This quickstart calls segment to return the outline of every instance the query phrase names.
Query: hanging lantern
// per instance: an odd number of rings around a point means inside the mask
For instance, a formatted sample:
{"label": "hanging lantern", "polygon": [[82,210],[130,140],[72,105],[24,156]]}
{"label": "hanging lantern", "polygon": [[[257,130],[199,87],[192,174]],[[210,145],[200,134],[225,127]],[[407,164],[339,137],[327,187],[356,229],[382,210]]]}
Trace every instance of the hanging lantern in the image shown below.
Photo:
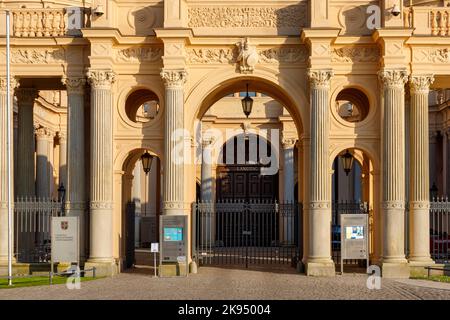
{"label": "hanging lantern", "polygon": [[150,172],[152,162],[153,158],[153,156],[147,151],[141,156],[141,160],[143,168],[143,169],[146,175]]}
{"label": "hanging lantern", "polygon": [[247,118],[248,118],[251,113],[253,104],[253,99],[249,96],[248,87],[248,82],[247,84],[247,90],[246,97],[241,100],[242,104],[243,111]]}
{"label": "hanging lantern", "polygon": [[348,176],[352,169],[352,167],[354,159],[351,153],[347,149],[345,154],[341,156],[341,158],[344,170],[347,176]]}

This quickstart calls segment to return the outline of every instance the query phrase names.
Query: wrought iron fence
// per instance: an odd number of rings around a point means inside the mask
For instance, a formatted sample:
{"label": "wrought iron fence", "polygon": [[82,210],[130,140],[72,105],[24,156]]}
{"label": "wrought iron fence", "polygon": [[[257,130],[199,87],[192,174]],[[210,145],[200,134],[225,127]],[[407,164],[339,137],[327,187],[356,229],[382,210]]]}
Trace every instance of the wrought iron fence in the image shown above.
{"label": "wrought iron fence", "polygon": [[298,203],[279,203],[271,201],[258,200],[246,202],[238,200],[225,200],[217,202],[200,202],[192,204],[193,216],[193,254],[199,265],[244,265],[247,269],[250,265],[265,264],[294,264],[302,257],[302,206]]}
{"label": "wrought iron fence", "polygon": [[49,262],[51,257],[51,218],[57,216],[64,216],[63,202],[48,198],[24,197],[19,197],[14,204],[14,219],[15,255],[18,262],[29,263]]}
{"label": "wrought iron fence", "polygon": [[442,197],[430,202],[430,254],[434,261],[441,263],[450,263],[450,202],[448,198],[444,198]]}
{"label": "wrought iron fence", "polygon": [[[369,214],[369,207],[367,202],[355,201],[343,201],[339,202],[332,202],[332,212],[331,245],[332,259],[336,265],[340,265],[341,261],[341,235],[340,214]],[[355,265],[361,262],[358,260],[346,260],[346,264],[353,264]],[[363,260],[360,261],[364,262]]]}

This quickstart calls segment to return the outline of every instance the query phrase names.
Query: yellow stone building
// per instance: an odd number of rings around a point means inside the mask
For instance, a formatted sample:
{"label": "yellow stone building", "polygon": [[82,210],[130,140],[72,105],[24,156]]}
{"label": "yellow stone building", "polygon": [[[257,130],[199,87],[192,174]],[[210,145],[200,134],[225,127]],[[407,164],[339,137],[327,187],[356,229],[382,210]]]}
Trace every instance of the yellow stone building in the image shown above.
{"label": "yellow stone building", "polygon": [[[450,194],[450,90],[450,1],[352,0],[219,1],[189,0],[145,1],[141,0],[27,1],[2,0],[0,9],[0,265],[7,261],[6,158],[6,9],[11,12],[11,85],[14,90],[14,197],[56,197],[60,183],[66,187],[65,208],[68,215],[79,216],[82,228],[80,257],[87,267],[96,266],[102,274],[114,274],[129,266],[126,253],[136,245],[158,241],[159,216],[187,215],[189,224],[187,261],[195,273],[196,267],[193,255],[196,233],[193,223],[192,204],[197,201],[242,200],[301,202],[303,206],[298,242],[301,264],[308,275],[335,275],[335,263],[332,257],[332,202],[360,200],[368,204],[370,215],[370,263],[380,265],[385,277],[407,277],[412,270],[431,264],[429,211],[431,186],[444,196]],[[258,148],[264,145],[280,169],[262,179],[252,175],[255,163],[259,163],[261,154],[252,152],[250,145],[254,136]],[[249,141],[234,153],[245,165],[227,168],[227,159],[231,149],[224,147],[229,139]],[[146,150],[154,157],[148,176],[141,168],[141,156]],[[345,174],[340,159],[348,152],[356,161],[349,174]],[[247,96],[253,99],[253,108],[248,118],[242,111],[241,100]],[[139,218],[127,219],[130,201]],[[129,239],[129,228],[140,234]]]}

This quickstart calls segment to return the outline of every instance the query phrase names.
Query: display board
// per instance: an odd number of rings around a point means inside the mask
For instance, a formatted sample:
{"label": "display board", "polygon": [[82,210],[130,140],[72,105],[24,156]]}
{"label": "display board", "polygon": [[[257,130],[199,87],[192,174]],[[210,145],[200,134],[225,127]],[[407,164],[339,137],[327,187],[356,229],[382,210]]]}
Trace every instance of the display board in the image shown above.
{"label": "display board", "polygon": [[368,227],[368,214],[340,214],[341,224],[341,271],[343,274],[343,265],[345,259],[363,259],[367,260],[367,267],[368,265],[369,256]]}
{"label": "display board", "polygon": [[186,215],[164,215],[160,217],[160,233],[161,237],[160,242],[160,263],[182,263],[187,265],[188,244],[187,240],[188,224],[188,220]]}
{"label": "display board", "polygon": [[53,263],[58,262],[78,262],[79,258],[79,222],[78,217],[52,217],[51,234],[51,258]]}

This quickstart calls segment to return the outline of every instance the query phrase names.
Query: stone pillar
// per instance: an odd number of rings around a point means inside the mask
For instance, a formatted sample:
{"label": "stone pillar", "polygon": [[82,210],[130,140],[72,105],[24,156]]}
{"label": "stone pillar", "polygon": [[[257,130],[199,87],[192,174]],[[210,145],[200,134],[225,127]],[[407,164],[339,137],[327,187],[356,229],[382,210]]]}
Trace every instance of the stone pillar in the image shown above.
{"label": "stone pillar", "polygon": [[[60,165],[66,176],[66,183],[60,178],[60,182],[64,183],[66,190],[66,208],[68,216],[76,216],[79,218],[80,232],[80,261],[86,261],[86,225],[85,221],[86,217],[86,204],[85,191],[86,187],[85,152],[84,96],[86,79],[82,77],[71,77],[62,79],[63,84],[66,86],[68,107],[67,114],[67,151],[64,153],[63,143],[61,143],[61,156]],[[63,141],[65,137],[62,134]],[[64,177],[61,173],[60,177]]]}
{"label": "stone pillar", "polygon": [[[91,86],[91,127],[90,178],[90,254],[88,266],[95,265],[100,269],[100,273],[112,275],[118,271],[113,257],[113,119],[113,96],[111,88],[115,78],[115,73],[109,69],[91,70],[87,74],[89,82]],[[71,185],[70,178],[69,179],[69,185]]]}
{"label": "stone pillar", "polygon": [[311,132],[310,157],[309,210],[309,234],[310,238],[307,263],[306,268],[307,275],[328,276],[335,276],[335,271],[334,263],[331,258],[331,200],[330,196],[331,186],[329,155],[329,98],[331,77],[333,76],[333,71],[329,69],[309,70],[310,86],[310,128]]}
{"label": "stone pillar", "polygon": [[201,176],[201,200],[210,202],[214,200],[213,184],[212,173],[212,149],[211,145],[213,141],[211,138],[205,138],[202,142],[202,153]]}
{"label": "stone pillar", "polygon": [[[5,265],[8,261],[8,209],[7,205],[8,201],[8,183],[7,160],[7,116],[8,112],[7,99],[7,79],[2,77],[0,80],[0,265]],[[14,90],[17,84],[16,80],[12,77],[10,85],[10,99],[11,103],[10,106],[12,109],[13,102]],[[11,132],[13,127],[13,113],[11,109]],[[11,153],[11,166],[14,162],[13,157]],[[11,151],[12,153],[12,139],[11,141]],[[14,175],[10,178],[13,180]],[[11,138],[13,137],[11,133]]]}
{"label": "stone pillar", "polygon": [[410,79],[411,102],[410,109],[410,159],[409,186],[410,190],[409,195],[409,240],[410,248],[409,259],[410,265],[428,265],[433,262],[430,256],[429,203],[430,188],[429,183],[429,135],[428,128],[429,124],[428,115],[428,109],[429,103],[428,99],[430,86],[434,80],[433,76],[429,75],[412,75]]}
{"label": "stone pillar", "polygon": [[38,92],[36,89],[28,88],[21,88],[16,91],[18,103],[18,149],[17,153],[18,157],[17,166],[17,170],[15,179],[17,195],[18,197],[25,196],[35,196],[35,160],[34,156],[35,148],[35,141],[33,117],[33,109],[34,101],[38,96]]}
{"label": "stone pillar", "polygon": [[169,215],[182,215],[184,207],[184,137],[183,133],[184,119],[184,93],[183,86],[186,80],[187,74],[185,70],[164,70],[160,73],[165,85],[165,124],[164,139],[165,143],[164,152],[164,175],[163,198],[164,214]]}
{"label": "stone pillar", "polygon": [[[296,140],[284,138],[282,141],[284,163],[283,168],[283,201],[286,203],[294,204],[295,197],[294,194],[295,185],[294,168],[294,148]],[[295,230],[294,221],[294,217],[290,215],[286,215],[283,220],[284,228],[284,241],[288,244],[293,244],[295,240],[294,238]]]}
{"label": "stone pillar", "polygon": [[50,198],[50,186],[51,182],[50,169],[51,164],[50,161],[50,155],[49,151],[53,149],[53,145],[54,133],[49,129],[41,126],[37,126],[35,131],[36,133],[36,196],[42,198]]}
{"label": "stone pillar", "polygon": [[67,191],[67,143],[66,134],[61,132],[58,132],[59,148],[59,179],[58,186],[63,185],[66,189]]}
{"label": "stone pillar", "polygon": [[404,134],[405,130],[405,119],[404,114],[405,110],[404,91],[404,85],[408,79],[406,70],[400,69],[386,69],[379,72],[379,77],[383,86],[384,98],[384,110],[382,139],[382,185],[381,190],[382,194],[383,230],[384,239],[383,243],[382,272],[384,277],[409,277],[409,271],[407,261],[405,258],[405,194],[405,138]]}

